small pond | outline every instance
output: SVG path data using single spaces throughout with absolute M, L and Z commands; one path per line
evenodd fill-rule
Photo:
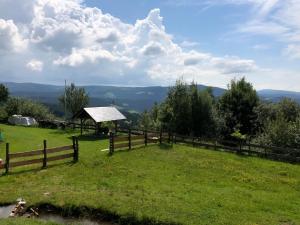
M 78 218 L 68 217 L 64 217 L 58 214 L 56 214 L 52 212 L 42 212 L 38 215 L 40 216 L 34 219 L 49 221 L 52 221 L 60 224 L 69 225 L 113 225 L 113 223 L 101 221 L 95 221 L 85 218 Z M 8 218 L 15 205 L 10 205 L 6 206 L 0 206 L 0 219 L 7 218 Z

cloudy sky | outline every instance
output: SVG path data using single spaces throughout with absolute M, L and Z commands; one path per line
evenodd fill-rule
M 0 81 L 29 82 L 63 84 L 65 79 L 80 84 L 102 84 L 134 86 L 163 85 L 173 84 L 180 77 L 188 82 L 193 80 L 200 84 L 224 87 L 232 78 L 245 76 L 258 89 L 270 88 L 300 91 L 300 0 L 105 0 L 0 0 Z

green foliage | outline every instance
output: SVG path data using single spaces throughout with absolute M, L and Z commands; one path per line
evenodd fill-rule
M 213 106 L 214 99 L 212 94 L 211 89 L 203 90 L 204 91 L 199 91 L 196 84 L 192 83 L 190 87 L 191 103 L 191 116 L 192 120 L 191 123 L 192 131 L 195 136 L 211 136 L 214 134 L 215 128 L 215 120 L 213 112 L 214 104 Z
M 47 107 L 40 103 L 27 99 L 15 97 L 10 97 L 6 103 L 5 108 L 5 110 L 7 114 L 7 116 L 10 116 L 16 114 L 20 114 L 20 115 L 33 117 L 38 120 L 50 120 L 54 118 L 54 116 L 49 110 Z
M 294 122 L 299 118 L 300 112 L 300 107 L 298 103 L 293 100 L 292 100 L 288 98 L 283 98 L 277 105 L 277 114 L 281 115 L 289 122 Z
M 0 104 L 3 103 L 5 103 L 7 100 L 9 96 L 9 91 L 7 87 L 2 84 L 0 84 Z
M 269 145 L 281 147 L 289 147 L 300 148 L 300 106 L 294 101 L 290 99 L 285 98 L 278 103 L 262 103 L 257 107 L 258 119 L 260 126 L 260 132 L 257 136 L 253 141 L 258 143 L 262 145 Z
M 235 140 L 241 141 L 245 141 L 247 137 L 246 135 L 242 134 L 241 134 L 239 130 L 235 130 L 231 135 Z
M 191 106 L 189 89 L 188 85 L 181 80 L 177 80 L 175 86 L 171 87 L 169 91 L 167 96 L 166 103 L 171 111 L 171 118 L 170 122 L 168 126 L 171 130 L 175 131 L 179 134 L 189 134 L 191 131 Z
M 144 130 L 150 130 L 148 129 L 152 128 L 153 123 L 152 125 L 153 120 L 150 114 L 146 109 L 141 115 L 139 122 L 139 127 Z
M 214 132 L 215 124 L 213 110 L 214 105 L 213 104 L 214 100 L 210 89 L 202 91 L 199 91 L 195 82 L 189 85 L 178 79 L 175 86 L 170 88 L 166 100 L 161 105 L 160 110 L 159 119 L 164 129 L 168 129 L 173 131 L 179 134 L 187 135 L 191 134 L 199 136 L 211 136 Z
M 172 221 L 185 225 L 213 224 L 228 225 L 248 225 L 252 224 L 267 225 L 277 225 L 287 222 L 291 224 L 300 224 L 299 186 L 300 174 L 300 166 L 252 157 L 241 157 L 231 153 L 218 152 L 174 144 L 173 149 L 169 150 L 160 149 L 159 145 L 125 152 L 116 153 L 111 157 L 107 157 L 107 151 L 100 151 L 108 148 L 108 141 L 84 137 L 79 139 L 79 162 L 75 164 L 60 162 L 51 162 L 47 169 L 40 170 L 38 165 L 17 168 L 13 168 L 11 176 L 1 176 L 0 195 L 0 204 L 14 202 L 19 197 L 24 197 L 30 206 L 40 203 L 48 203 L 61 207 L 72 206 L 81 207 L 85 206 L 96 209 L 101 209 L 105 212 L 111 212 L 124 217 L 130 213 L 139 219 L 146 218 L 164 222 Z M 11 148 L 12 152 L 40 149 L 42 145 L 42 140 L 46 139 L 49 147 L 70 145 L 71 141 L 70 137 L 76 133 L 43 129 L 0 125 L 4 131 Z M 0 151 L 0 158 L 4 157 L 6 151 Z M 0 143 L 0 149 L 4 149 L 6 144 Z M 32 172 L 31 168 L 39 168 Z
M 268 122 L 261 133 L 254 139 L 254 141 L 262 145 L 267 145 L 281 147 L 285 147 L 300 148 L 300 118 L 293 122 L 287 120 L 283 115 L 278 115 L 277 118 Z
M 221 114 L 224 118 L 226 126 L 225 134 L 224 132 L 223 136 L 227 137 L 237 129 L 243 134 L 252 135 L 256 134 L 257 128 L 257 123 L 256 125 L 257 117 L 257 113 L 255 110 L 259 103 L 259 99 L 256 92 L 250 82 L 246 82 L 245 78 L 243 78 L 239 80 L 232 80 L 230 85 L 229 85 L 228 89 L 220 99 L 219 102 L 219 109 Z
M 6 121 L 8 117 L 8 116 L 5 106 L 0 106 L 0 121 Z
M 66 87 L 66 93 L 60 96 L 59 98 L 59 102 L 64 106 L 66 106 L 66 108 L 71 115 L 71 117 L 76 114 L 79 110 L 87 106 L 89 102 L 89 97 L 84 88 L 77 88 L 73 82 L 70 86 Z

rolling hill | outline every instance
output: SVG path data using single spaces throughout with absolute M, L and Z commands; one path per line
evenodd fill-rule
M 169 87 L 158 86 L 142 87 L 129 87 L 107 86 L 84 86 L 90 97 L 90 106 L 104 106 L 114 104 L 124 111 L 141 112 L 146 109 L 150 109 L 155 102 L 162 102 L 166 97 Z M 9 89 L 12 96 L 19 96 L 32 99 L 43 103 L 47 105 L 58 115 L 62 113 L 62 109 L 58 103 L 58 97 L 64 93 L 64 86 L 53 85 L 32 83 L 25 83 L 3 82 Z M 259 96 L 264 100 L 276 102 L 285 97 L 291 98 L 300 103 L 300 92 L 296 92 L 277 90 L 272 90 L 266 89 L 258 91 Z M 225 89 L 216 87 L 212 87 L 213 93 L 215 96 L 219 96 L 223 94 Z M 204 85 L 197 85 L 200 91 L 208 87 Z

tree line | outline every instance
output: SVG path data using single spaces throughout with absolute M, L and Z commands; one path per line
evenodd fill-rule
M 193 82 L 188 84 L 181 80 L 176 81 L 175 85 L 169 89 L 166 99 L 160 104 L 155 103 L 151 110 L 143 112 L 139 121 L 139 127 L 142 129 L 153 129 L 157 130 L 161 129 L 183 135 L 190 135 L 198 137 L 203 137 L 216 138 L 220 140 L 246 140 L 263 145 L 269 145 L 281 147 L 291 147 L 300 148 L 300 107 L 298 103 L 291 99 L 285 98 L 277 103 L 264 101 L 259 98 L 257 93 L 252 84 L 244 78 L 237 80 L 235 79 L 231 81 L 223 95 L 217 97 L 213 95 L 212 87 L 204 90 L 199 90 L 197 84 Z
M 191 135 L 199 137 L 205 137 L 216 138 L 222 140 L 246 140 L 263 145 L 271 145 L 281 147 L 291 147 L 300 148 L 300 107 L 298 103 L 293 100 L 286 98 L 277 103 L 262 101 L 251 83 L 250 83 L 243 78 L 239 80 L 232 80 L 224 94 L 218 97 L 214 96 L 212 88 L 208 88 L 204 90 L 199 90 L 197 84 L 193 82 L 188 84 L 179 79 L 174 86 L 170 87 L 165 100 L 161 104 L 155 103 L 151 109 L 142 113 L 139 118 L 129 118 L 132 120 L 131 126 L 137 126 L 141 129 L 167 130 L 182 135 Z M 23 98 L 11 96 L 8 89 L 4 85 L 0 84 L 0 121 L 7 121 L 8 117 L 14 114 L 19 114 L 27 116 L 31 116 L 39 120 L 52 120 L 57 118 L 47 106 L 35 101 Z M 71 84 L 62 95 L 58 99 L 61 106 L 65 107 L 67 111 L 67 118 L 71 118 L 78 111 L 89 104 L 89 96 L 83 88 Z

